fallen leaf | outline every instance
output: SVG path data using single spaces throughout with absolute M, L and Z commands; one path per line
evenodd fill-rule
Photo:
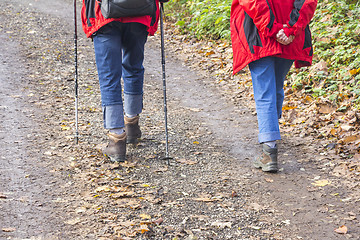
M 311 184 L 318 187 L 321 187 L 331 184 L 331 182 L 327 180 L 318 180 L 313 183 Z
M 251 209 L 252 209 L 256 211 L 264 210 L 263 209 L 263 207 L 257 203 L 251 203 L 250 205 Z
M 215 221 L 217 222 L 214 222 L 210 225 L 220 228 L 224 229 L 222 228 L 230 228 L 232 227 L 232 223 L 230 222 L 225 222 Z
M 136 231 L 142 234 L 146 233 L 146 232 L 150 231 L 150 230 L 146 224 L 142 224 L 141 226 L 140 224 L 140 228 L 136 229 Z
M 76 225 L 76 224 L 81 222 L 80 218 L 74 218 L 76 219 L 72 219 L 65 221 L 65 224 L 72 225 Z
M 359 139 L 359 136 L 353 135 L 349 136 L 348 136 L 343 139 L 342 140 L 343 143 L 348 143 L 353 142 Z
M 342 234 L 346 234 L 348 230 L 348 228 L 344 225 L 340 227 L 339 228 L 334 230 L 336 233 Z
M 326 114 L 328 114 L 334 112 L 336 109 L 337 108 L 329 104 L 325 104 L 321 103 L 323 104 L 319 104 L 319 113 Z
M 336 136 L 337 132 L 337 130 L 333 128 L 330 130 L 330 134 L 333 136 Z
M 65 125 L 61 125 L 61 127 L 63 131 L 70 130 L 71 128 Z
M 349 71 L 351 75 L 354 75 L 358 73 L 359 72 L 358 69 L 353 69 Z
M 5 195 L 0 193 L 0 199 L 6 199 L 8 197 Z
M 197 144 L 201 144 L 197 141 L 194 141 L 193 143 L 199 145 Z
M 190 108 L 188 109 L 195 112 L 199 112 L 203 110 L 202 109 L 196 108 Z
M 261 230 L 261 227 L 257 226 L 251 226 L 249 227 L 255 230 Z
M 265 229 L 261 231 L 263 232 L 262 233 L 268 234 L 269 235 L 274 233 L 270 230 Z
M 205 52 L 207 53 L 204 55 L 209 56 L 216 53 L 212 50 L 207 52 Z
M 216 201 L 216 199 L 212 199 L 204 197 L 205 198 L 202 197 L 200 198 L 196 198 L 192 199 L 195 201 L 204 202 L 212 202 Z
M 232 192 L 231 197 L 233 198 L 238 196 L 237 192 L 233 191 Z
M 82 207 L 78 208 L 74 211 L 77 213 L 81 213 L 86 212 L 86 208 L 85 207 Z
M 168 167 L 162 167 L 158 169 L 153 172 L 164 172 L 168 171 Z
M 270 178 L 265 178 L 266 183 L 267 182 L 271 182 L 270 183 L 274 182 L 274 180 Z
M 134 226 L 137 224 L 135 222 L 127 221 L 126 222 L 122 222 L 118 223 L 117 224 L 121 226 L 128 227 Z
M 124 162 L 119 164 L 123 167 L 129 168 L 133 168 L 137 166 L 137 162 L 130 162 L 126 161 Z
M 143 219 L 151 219 L 151 216 L 147 214 L 140 214 L 139 216 Z
M 183 159 L 178 159 L 177 162 L 184 164 L 193 165 L 198 163 L 195 161 Z
M 141 207 L 140 202 L 134 201 L 130 201 L 132 202 L 128 202 L 127 205 L 128 206 L 132 209 L 139 209 Z
M 287 105 L 283 106 L 282 110 L 284 111 L 296 109 L 298 107 L 296 106 L 290 106 Z
M 285 224 L 287 225 L 290 225 L 290 220 L 285 220 L 281 222 Z
M 160 218 L 158 219 L 152 222 L 155 224 L 159 225 L 164 221 L 163 218 Z
M 120 198 L 129 197 L 133 197 L 135 194 L 135 192 L 129 191 L 125 191 L 127 192 L 122 192 L 116 193 L 111 195 L 111 197 L 116 199 Z
M 128 240 L 129 238 L 131 239 L 135 237 L 137 237 L 135 236 L 139 233 L 137 231 L 133 230 L 125 229 L 121 229 L 117 227 L 114 228 L 114 229 L 117 234 L 121 236 L 126 236 Z
M 111 191 L 110 187 L 106 186 L 101 186 L 97 188 L 96 188 L 95 192 L 110 192 Z
M 355 128 L 353 126 L 346 124 L 340 126 L 341 130 L 342 130 L 347 132 L 352 130 Z
M 16 231 L 16 229 L 11 227 L 7 227 L 9 228 L 2 228 L 2 231 L 5 232 L 12 232 Z

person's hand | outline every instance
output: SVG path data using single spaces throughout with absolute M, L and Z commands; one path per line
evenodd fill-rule
M 280 43 L 284 45 L 288 45 L 293 42 L 293 41 L 295 37 L 296 36 L 290 35 L 288 38 L 286 35 L 283 29 L 282 29 L 277 33 L 276 38 L 276 40 Z

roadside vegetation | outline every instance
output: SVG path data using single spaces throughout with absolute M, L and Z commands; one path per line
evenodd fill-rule
M 313 34 L 314 54 L 313 65 L 307 68 L 297 69 L 292 68 L 285 85 L 287 96 L 284 107 L 284 118 L 283 125 L 291 129 L 293 128 L 305 135 L 311 135 L 317 138 L 330 140 L 332 144 L 327 146 L 344 158 L 351 159 L 355 157 L 360 160 L 359 153 L 360 137 L 359 133 L 360 117 L 360 82 L 360 2 L 352 0 L 319 0 L 316 13 L 310 25 Z M 166 6 L 166 15 L 177 31 L 189 39 L 196 39 L 196 41 L 217 42 L 224 42 L 231 46 L 230 31 L 230 16 L 232 0 L 225 0 L 221 1 L 215 0 L 172 0 Z M 231 78 L 231 71 L 227 70 L 229 78 Z

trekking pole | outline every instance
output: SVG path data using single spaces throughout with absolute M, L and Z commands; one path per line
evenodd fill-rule
M 76 127 L 75 134 L 75 141 L 77 145 L 79 140 L 78 121 L 78 64 L 77 45 L 77 17 L 76 4 L 76 0 L 74 0 L 74 53 L 75 71 L 75 123 Z
M 165 57 L 164 36 L 163 15 L 164 10 L 163 3 L 159 3 L 161 4 L 160 9 L 160 18 L 161 38 L 161 45 L 162 65 L 162 71 L 163 89 L 164 105 L 165 125 L 166 146 L 166 156 L 162 159 L 168 161 L 168 165 L 170 165 L 170 159 L 172 159 L 173 158 L 169 157 L 168 135 L 167 116 L 167 108 L 166 89 L 166 82 L 165 63 Z

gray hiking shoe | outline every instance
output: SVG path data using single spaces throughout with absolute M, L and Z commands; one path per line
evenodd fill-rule
M 139 125 L 139 116 L 133 117 L 134 118 L 129 118 L 125 116 L 124 118 L 125 122 L 125 131 L 127 135 L 127 143 L 131 143 L 134 144 L 138 143 L 138 139 L 141 138 L 142 133 L 141 132 Z
M 274 173 L 278 171 L 278 166 L 277 161 L 278 151 L 277 147 L 273 148 L 270 147 L 266 144 L 262 144 L 262 154 L 259 156 L 255 157 L 253 164 L 255 168 L 260 168 L 265 172 L 272 172 Z
M 124 162 L 126 157 L 126 133 L 124 132 L 123 134 L 119 135 L 110 132 L 108 135 L 109 137 L 109 142 L 107 146 L 103 151 L 104 156 L 110 159 L 110 161 L 115 162 Z

